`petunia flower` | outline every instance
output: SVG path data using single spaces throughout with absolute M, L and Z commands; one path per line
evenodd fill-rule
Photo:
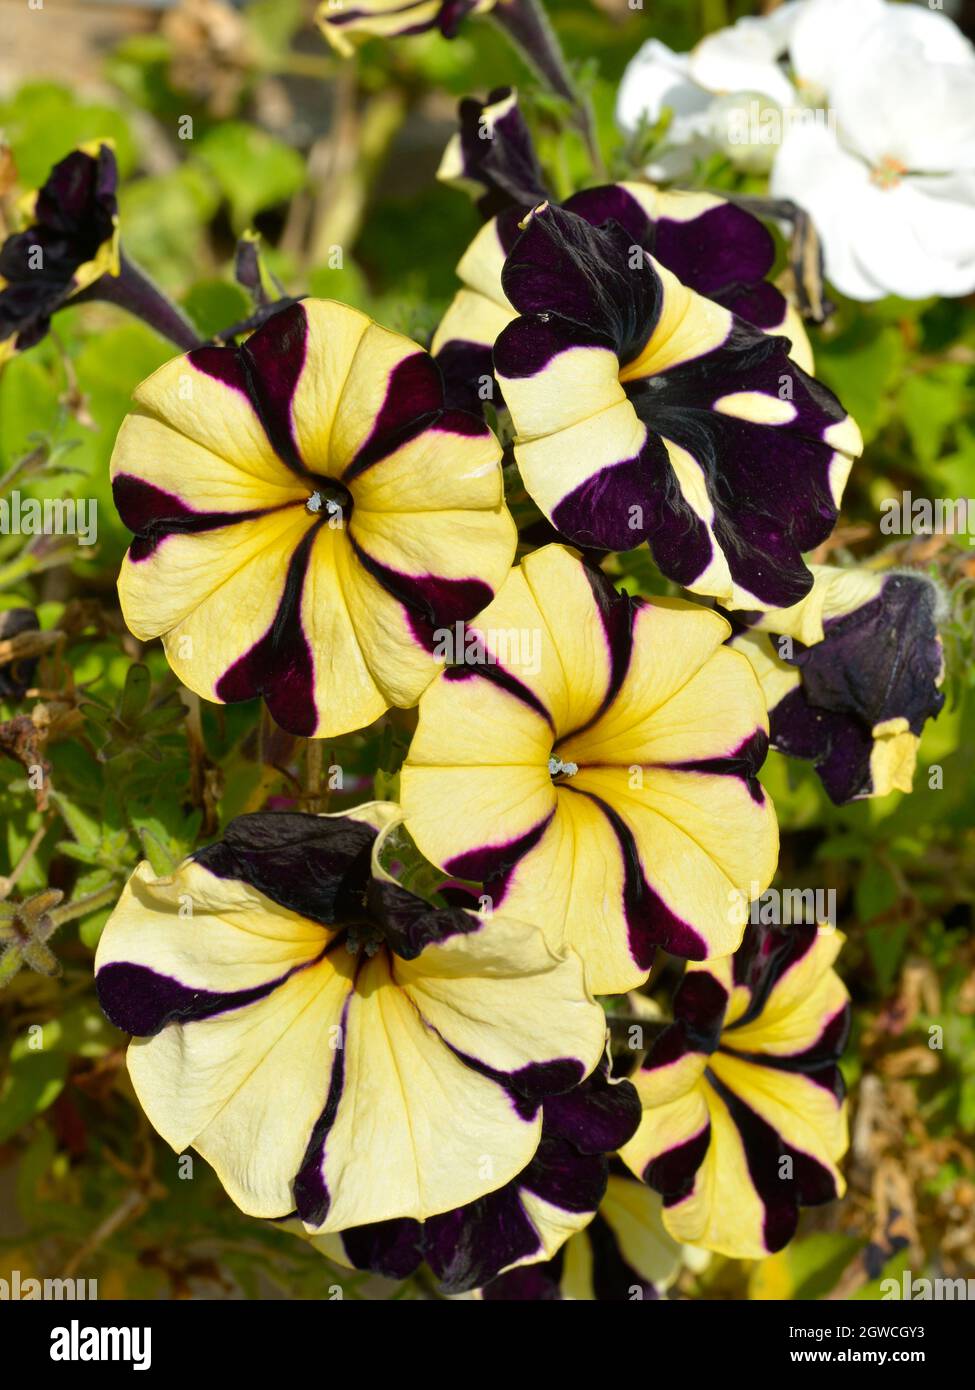
M 584 1082 L 563 1095 L 546 1098 L 542 1107 L 542 1138 L 529 1165 L 503 1187 L 463 1207 L 419 1222 L 404 1219 L 355 1228 L 336 1234 L 309 1237 L 315 1247 L 341 1265 L 401 1279 L 411 1276 L 425 1260 L 440 1282 L 442 1292 L 451 1295 L 469 1291 L 491 1281 L 504 1270 L 521 1269 L 550 1258 L 591 1220 L 608 1195 L 609 1154 L 634 1134 L 642 1114 L 635 1090 L 627 1081 L 608 1082 L 603 1065 Z
M 570 954 L 554 955 L 537 931 L 504 917 L 485 919 L 462 908 L 436 908 L 396 884 L 378 863 L 383 836 L 400 814 L 390 803 L 373 803 L 342 816 L 260 812 L 231 821 L 222 840 L 196 853 L 170 877 L 157 878 L 145 862 L 132 876 L 102 935 L 96 958 L 96 985 L 101 1006 L 115 1025 L 136 1036 L 128 1052 L 129 1076 L 150 1121 L 177 1153 L 192 1146 L 212 1165 L 231 1198 L 248 1214 L 275 1219 L 296 1213 L 308 1230 L 326 1232 L 405 1216 L 419 1221 L 478 1199 L 509 1181 L 530 1163 L 542 1136 L 541 1101 L 577 1085 L 597 1065 L 605 1044 L 605 1017 L 585 991 L 580 961 Z
M 940 602 L 938 588 L 922 574 L 813 566 L 814 587 L 808 596 L 792 608 L 765 614 L 735 614 L 732 621 L 738 632 L 730 644 L 749 659 L 762 684 L 768 704 L 772 745 L 784 754 L 812 761 L 831 799 L 836 803 L 912 789 L 920 735 L 927 720 L 936 717 L 943 706 L 944 659 L 937 624 Z
M 768 927 L 751 924 L 734 958 L 689 965 L 674 1000 L 674 1023 L 659 1036 L 633 1079 L 643 1101 L 644 1117 L 636 1136 L 620 1150 L 627 1167 L 663 1196 L 663 1224 L 673 1238 L 736 1258 L 760 1258 L 782 1248 L 795 1234 L 800 1206 L 818 1205 L 844 1195 L 845 1183 L 837 1165 L 848 1145 L 843 1083 L 837 1063 L 846 1039 L 849 1009 L 847 991 L 832 967 L 843 940 L 841 933 L 813 926 Z
M 497 441 L 481 420 L 445 407 L 441 372 L 423 350 L 344 305 L 312 299 L 275 314 L 240 347 L 203 347 L 164 365 L 135 391 L 136 410 L 122 424 L 112 461 L 113 494 L 122 519 L 135 534 L 118 582 L 121 606 L 130 629 L 144 641 L 161 635 L 170 664 L 186 686 L 208 699 L 229 703 L 262 695 L 276 721 L 295 735 L 333 736 L 367 725 L 391 705 L 410 707 L 438 669 L 437 634 L 481 610 L 510 569 L 516 532 L 504 504 Z
M 493 371 L 492 348 L 499 334 L 518 315 L 502 287 L 503 266 L 521 233 L 523 221 L 532 208 L 550 197 L 529 134 L 511 88 L 500 88 L 484 104 L 468 98 L 460 104 L 460 130 L 448 144 L 437 177 L 472 194 L 487 221 L 456 267 L 462 285 L 438 326 L 431 349 L 443 369 L 453 400 L 480 412 Z M 630 235 L 630 245 L 653 256 L 683 283 L 768 333 L 784 334 L 791 341 L 791 356 L 805 371 L 813 371 L 812 351 L 800 315 L 768 277 L 775 261 L 775 242 L 766 227 L 751 214 L 714 194 L 659 190 L 649 184 L 630 182 L 602 186 L 573 194 L 562 206 L 597 227 L 613 219 Z
M 418 34 L 437 27 L 446 38 L 454 37 L 462 20 L 470 14 L 485 13 L 493 9 L 498 0 L 322 0 L 316 11 L 316 22 L 326 38 L 340 55 L 347 56 L 354 50 L 348 35 L 390 38 Z
M 661 1298 L 677 1277 L 682 1263 L 682 1250 L 662 1226 L 660 1196 L 631 1177 L 617 1162 L 608 1179 L 606 1193 L 593 1220 L 564 1244 L 550 1260 L 513 1269 L 484 1286 L 479 1295 L 485 1301 L 636 1301 Z
M 55 165 L 41 189 L 29 199 L 24 209 L 25 227 L 8 237 L 0 248 L 0 363 L 41 340 L 49 329 L 51 316 L 74 296 L 107 274 L 117 276 L 120 270 L 117 201 L 117 169 L 113 150 L 104 143 L 78 148 Z
M 437 174 L 440 181 L 470 193 L 485 220 L 510 207 L 521 207 L 526 211 L 549 196 L 530 132 L 520 110 L 517 93 L 511 86 L 493 89 L 484 103 L 468 96 L 459 104 L 459 129 L 445 149 Z
M 745 915 L 728 914 L 729 888 L 771 881 L 778 853 L 774 811 L 756 777 L 766 752 L 766 714 L 761 692 L 746 662 L 723 645 L 731 627 L 715 613 L 678 600 L 635 600 L 614 590 L 609 580 L 554 544 L 528 556 L 473 626 L 484 659 L 448 668 L 420 700 L 418 726 L 401 773 L 401 798 L 408 828 L 424 855 L 453 875 L 482 883 L 496 910 L 543 926 L 555 947 L 570 943 L 582 957 L 594 993 L 623 992 L 646 978 L 657 946 L 692 959 L 731 953 L 740 941 Z
M 858 429 L 834 396 L 790 359 L 788 340 L 766 334 L 684 284 L 658 260 L 643 251 L 618 221 L 595 227 L 572 211 L 545 205 L 534 212 L 505 262 L 502 280 L 506 295 L 521 316 L 502 330 L 494 349 L 495 370 L 516 431 L 515 453 L 526 489 L 558 531 L 576 545 L 625 551 L 648 541 L 657 566 L 676 583 L 735 608 L 784 607 L 801 599 L 812 583 L 801 554 L 827 538 L 835 522 L 845 481 L 862 444 Z
M 792 0 L 764 16 L 747 17 L 708 36 L 688 54 L 675 54 L 654 39 L 641 49 L 626 70 L 618 96 L 617 121 L 626 132 L 658 124 L 667 109 L 674 115 L 646 172 L 651 178 L 680 177 L 717 148 L 738 162 L 764 159 L 773 196 L 791 199 L 811 214 L 823 243 L 828 278 L 843 294 L 867 302 L 891 293 L 908 298 L 965 294 L 975 288 L 975 189 L 975 49 L 941 8 L 874 0 Z

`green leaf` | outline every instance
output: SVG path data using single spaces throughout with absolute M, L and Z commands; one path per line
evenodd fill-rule
M 199 282 L 193 286 L 183 300 L 183 306 L 203 337 L 209 338 L 247 318 L 252 308 L 247 295 L 241 287 L 229 281 L 213 279 Z
M 905 382 L 899 398 L 901 414 L 909 433 L 915 454 L 924 463 L 933 463 L 940 456 L 947 433 L 955 421 L 963 414 L 968 392 L 969 369 L 965 365 L 946 363 L 938 366 L 927 373 L 909 376 Z
M 816 373 L 837 395 L 849 413 L 857 420 L 866 441 L 872 439 L 890 416 L 892 403 L 889 395 L 906 359 L 906 348 L 900 331 L 894 325 L 880 325 L 860 316 L 852 328 L 833 339 L 819 339 L 816 345 Z
M 39 81 L 23 84 L 10 101 L 0 103 L 0 123 L 14 152 L 22 185 L 28 189 L 38 188 L 45 180 L 52 166 L 81 144 L 98 140 L 107 140 L 113 142 L 120 171 L 124 176 L 134 167 L 137 155 L 135 143 L 128 122 L 118 109 L 108 105 L 80 103 L 69 89 L 54 82 Z
M 27 1123 L 53 1103 L 63 1088 L 67 1073 L 67 1057 L 60 1051 L 39 1051 L 26 1053 L 11 1064 L 4 1079 L 0 1084 L 0 1143 L 4 1143 Z
M 125 725 L 133 724 L 145 708 L 151 689 L 151 676 L 147 667 L 140 663 L 134 663 L 128 670 L 123 691 L 119 703 L 118 716 Z
M 910 932 L 909 923 L 896 923 L 891 925 L 869 927 L 866 932 L 866 941 L 869 955 L 875 971 L 878 990 L 885 994 L 891 989 L 905 951 Z
M 855 904 L 858 917 L 861 922 L 867 922 L 888 912 L 896 905 L 898 898 L 898 889 L 896 881 L 890 870 L 874 857 L 866 862 L 859 878 L 855 893 Z
M 235 231 L 242 232 L 250 225 L 257 213 L 287 201 L 304 186 L 306 177 L 304 161 L 296 150 L 255 127 L 242 122 L 230 121 L 217 126 L 200 141 L 198 155 L 210 170 L 230 206 Z

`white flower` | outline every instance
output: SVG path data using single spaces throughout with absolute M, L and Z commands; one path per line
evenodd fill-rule
M 646 173 L 653 178 L 676 177 L 692 169 L 696 160 L 727 145 L 725 120 L 727 105 L 720 100 L 723 94 L 749 94 L 782 108 L 794 105 L 797 96 L 780 62 L 787 49 L 789 34 L 801 1 L 791 0 L 767 17 L 744 19 L 703 39 L 690 54 L 677 54 L 655 38 L 644 44 L 626 69 L 619 89 L 616 113 L 619 126 L 630 135 L 644 122 L 652 128 L 669 107 L 673 115 L 662 146 Z M 726 151 L 740 163 L 742 151 L 730 148 Z
M 628 68 L 619 92 L 617 118 L 624 131 L 635 130 L 643 118 L 653 125 L 668 106 L 676 113 L 649 174 L 657 179 L 685 174 L 702 155 L 721 148 L 740 166 L 753 170 L 771 166 L 770 192 L 807 208 L 823 240 L 828 278 L 843 294 L 868 301 L 892 292 L 907 298 L 965 294 L 975 289 L 975 50 L 948 17 L 923 6 L 873 0 L 792 0 L 764 18 L 749 18 L 705 38 L 690 54 L 674 54 L 655 41 L 643 47 Z
M 966 294 L 975 289 L 975 50 L 947 17 L 936 11 L 873 0 L 804 0 L 805 14 L 795 26 L 791 51 L 796 71 L 824 88 L 835 118 L 834 127 L 807 125 L 788 130 L 776 157 L 770 182 L 773 195 L 791 198 L 809 211 L 823 241 L 828 279 L 843 293 L 858 300 L 875 300 L 891 292 L 906 298 Z

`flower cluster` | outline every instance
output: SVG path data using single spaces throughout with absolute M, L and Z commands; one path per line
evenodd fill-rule
M 96 959 L 96 987 L 106 1016 L 132 1036 L 127 1067 L 145 1114 L 174 1150 L 197 1149 L 242 1211 L 297 1233 L 338 1264 L 401 1279 L 428 1265 L 444 1293 L 527 1299 L 664 1297 L 689 1247 L 758 1259 L 792 1238 L 801 1208 L 840 1196 L 847 1136 L 838 1061 L 846 1036 L 847 992 L 832 967 L 843 937 L 825 924 L 769 929 L 749 921 L 748 903 L 773 883 L 779 851 L 775 811 L 760 776 L 769 747 L 812 762 L 835 802 L 909 788 L 922 726 L 943 704 L 937 589 L 914 573 L 825 567 L 811 554 L 829 538 L 862 441 L 856 423 L 822 382 L 765 224 L 730 200 L 637 182 L 605 183 L 554 200 L 514 92 L 502 89 L 465 104 L 440 176 L 471 191 L 487 221 L 458 267 L 462 284 L 428 350 L 339 302 L 308 299 L 263 303 L 251 324 L 168 362 L 139 387 L 110 463 L 116 508 L 133 535 L 118 581 L 123 618 L 139 641 L 160 638 L 171 669 L 191 692 L 216 704 L 256 700 L 289 735 L 317 740 L 355 734 L 393 710 L 410 743 L 376 800 L 328 814 L 286 810 L 245 813 L 166 876 L 140 865 L 103 931 Z M 319 10 L 328 37 L 444 30 L 487 3 L 362 4 Z M 659 951 L 686 963 L 667 1024 L 637 1061 L 607 1024 L 647 982 Z M 97 198 L 59 280 L 59 296 L 81 283 L 115 221 Z M 652 585 L 619 584 L 621 555 L 645 544 Z M 507 504 L 516 472 L 536 510 L 520 534 Z M 403 847 L 425 863 L 419 880 L 403 871 Z M 539 511 L 549 543 L 532 548 Z

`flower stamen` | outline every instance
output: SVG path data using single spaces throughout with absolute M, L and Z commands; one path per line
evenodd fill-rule
M 553 779 L 559 776 L 571 777 L 577 773 L 579 769 L 576 763 L 569 761 L 564 761 L 553 754 L 548 761 L 548 768 L 550 775 Z

